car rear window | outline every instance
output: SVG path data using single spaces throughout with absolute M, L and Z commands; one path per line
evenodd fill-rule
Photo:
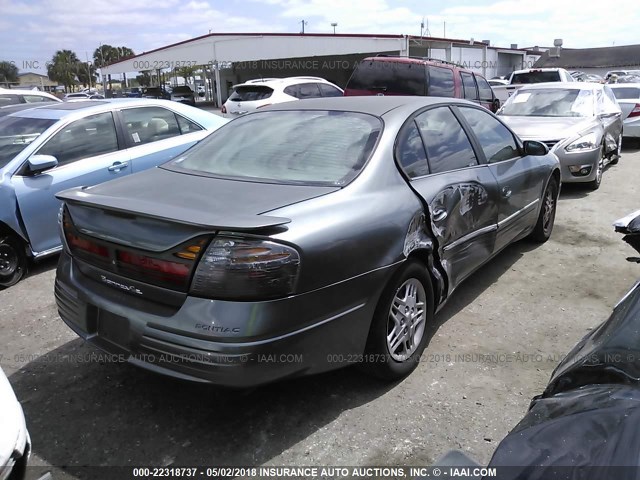
M 547 82 L 556 82 L 561 81 L 560 75 L 559 71 L 533 71 L 515 74 L 514 73 L 511 83 L 514 84 L 527 84 Z
M 186 86 L 178 86 L 173 88 L 172 93 L 193 93 L 190 87 Z
M 47 129 L 54 124 L 57 120 L 17 117 L 7 116 L 0 118 L 0 168 L 4 167 L 19 153 L 43 133 Z
M 12 94 L 0 94 L 0 107 L 9 105 L 13 105 L 21 103 L 19 98 L 18 95 Z
M 632 87 L 627 87 L 623 88 L 611 88 L 617 100 L 630 99 L 635 100 L 640 99 L 640 88 Z
M 359 94 L 368 94 L 373 95 L 377 94 L 414 95 L 422 96 L 426 95 L 426 68 L 424 64 L 419 63 L 367 60 L 360 63 L 352 75 L 347 85 L 346 90 L 357 90 Z
M 284 111 L 260 112 L 239 118 L 220 128 L 183 156 L 163 167 L 218 177 L 274 183 L 316 185 L 343 185 L 349 182 L 362 170 L 372 151 L 382 128 L 380 119 L 371 115 L 349 112 L 325 111 Z
M 243 101 L 254 101 L 266 99 L 270 97 L 273 93 L 273 89 L 265 86 L 260 86 L 240 86 L 235 88 L 233 92 L 229 98 L 229 100 L 238 102 Z

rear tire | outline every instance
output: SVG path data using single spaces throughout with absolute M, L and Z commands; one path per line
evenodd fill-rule
M 434 313 L 434 297 L 432 283 L 424 265 L 418 261 L 410 259 L 394 275 L 385 288 L 378 303 L 369 333 L 362 366 L 366 372 L 385 380 L 396 380 L 405 377 L 417 367 L 420 357 L 426 346 L 427 341 L 426 326 L 431 323 Z
M 550 237 L 553 229 L 555 218 L 557 205 L 558 189 L 559 188 L 557 179 L 553 176 L 549 181 L 542 199 L 542 205 L 537 222 L 530 236 L 531 240 L 538 243 L 545 243 Z
M 3 233 L 0 232 L 0 289 L 6 288 L 16 284 L 22 279 L 27 270 L 28 262 L 23 242 L 18 237 L 13 234 Z

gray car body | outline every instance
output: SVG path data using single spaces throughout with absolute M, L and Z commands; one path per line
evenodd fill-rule
M 596 166 L 604 151 L 605 164 L 615 155 L 619 155 L 622 138 L 622 121 L 620 108 L 615 101 L 615 105 L 609 105 L 610 109 L 598 102 L 597 98 L 604 98 L 607 90 L 611 91 L 608 86 L 602 84 L 585 82 L 564 82 L 562 83 L 547 83 L 523 86 L 517 93 L 522 94 L 537 90 L 568 89 L 591 90 L 596 100 L 593 116 L 587 117 L 548 117 L 526 116 L 508 116 L 499 111 L 497 115 L 524 140 L 536 140 L 545 143 L 559 159 L 562 171 L 562 181 L 567 183 L 574 182 L 592 182 L 596 176 Z M 594 150 L 569 152 L 564 149 L 580 137 L 591 132 L 596 133 L 598 147 Z M 585 176 L 574 176 L 568 168 L 574 165 L 585 165 L 591 167 L 590 174 Z
M 527 156 L 488 165 L 473 138 L 480 165 L 408 180 L 393 159 L 399 132 L 419 112 L 443 106 L 482 108 L 463 100 L 422 97 L 352 97 L 301 101 L 269 107 L 251 115 L 262 115 L 274 110 L 332 110 L 361 112 L 378 116 L 385 125 L 373 153 L 361 173 L 346 186 L 306 186 L 239 181 L 186 174 L 161 168 L 105 185 L 63 192 L 59 197 L 64 200 L 77 227 L 88 230 L 99 239 L 119 238 L 117 242 L 150 251 L 162 251 L 198 234 L 231 231 L 262 236 L 297 247 L 302 261 L 294 296 L 274 300 L 238 302 L 198 298 L 187 294 L 175 295 L 149 285 L 83 264 L 64 250 L 59 263 L 55 290 L 61 318 L 80 336 L 110 352 L 124 355 L 132 364 L 180 378 L 237 386 L 248 386 L 297 375 L 321 372 L 352 363 L 364 352 L 371 321 L 382 291 L 392 277 L 408 259 L 419 259 L 432 278 L 438 310 L 462 281 L 509 244 L 530 234 L 539 216 L 543 194 L 550 179 L 560 180 L 559 164 L 555 155 Z M 171 223 L 172 227 L 138 237 L 130 226 L 138 218 Z M 200 354 L 200 358 L 180 363 L 158 361 L 158 355 L 180 356 Z M 173 295 L 176 303 L 171 309 L 159 304 Z M 279 361 L 285 355 L 301 355 L 302 361 Z M 116 331 L 102 328 L 112 320 Z M 233 121 L 218 132 L 233 128 Z

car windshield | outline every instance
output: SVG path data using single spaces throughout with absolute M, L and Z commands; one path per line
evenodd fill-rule
M 163 167 L 219 177 L 274 183 L 316 185 L 343 185 L 349 182 L 362 170 L 372 151 L 382 128 L 381 120 L 371 115 L 348 112 L 328 111 L 274 111 L 251 114 L 233 121 L 216 131 L 182 157 Z
M 526 72 L 514 74 L 510 84 L 528 84 L 548 82 L 556 82 L 560 81 L 560 73 L 557 71 L 529 71 L 531 72 Z
M 6 116 L 0 119 L 0 168 L 5 166 L 19 153 L 24 149 L 47 129 L 57 121 L 55 120 Z
M 626 87 L 622 88 L 611 88 L 617 100 L 629 99 L 636 100 L 640 99 L 640 88 L 636 87 Z
M 380 61 L 364 60 L 358 65 L 348 83 L 346 88 L 350 90 L 360 90 L 374 93 L 404 95 L 425 95 L 427 82 L 425 64 L 410 62 Z
M 237 86 L 229 98 L 230 101 L 253 101 L 262 100 L 270 97 L 273 93 L 273 89 L 265 86 Z
M 591 90 L 575 89 L 539 89 L 534 90 L 519 90 L 506 102 L 501 111 L 500 115 L 513 116 L 565 117 L 588 117 L 594 115 L 594 104 Z

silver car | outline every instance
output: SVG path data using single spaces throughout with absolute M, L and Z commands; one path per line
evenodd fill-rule
M 543 141 L 558 157 L 561 164 L 562 182 L 577 182 L 586 183 L 592 189 L 599 188 L 605 166 L 610 163 L 615 165 L 621 156 L 622 126 L 621 110 L 609 86 L 597 83 L 573 82 L 571 83 L 548 83 L 525 86 L 520 89 L 503 105 L 498 114 L 522 139 Z
M 623 137 L 628 138 L 640 139 L 640 83 L 623 83 L 621 84 L 613 84 L 609 85 L 613 92 L 617 100 L 622 111 L 623 125 Z
M 236 118 L 169 164 L 105 185 L 63 192 L 62 233 L 66 245 L 56 272 L 55 293 L 61 318 L 84 339 L 139 366 L 175 377 L 238 386 L 253 385 L 358 363 L 385 379 L 399 378 L 414 370 L 428 340 L 427 325 L 460 283 L 509 244 L 528 236 L 541 243 L 548 239 L 552 231 L 560 179 L 558 160 L 539 142 L 523 143 L 489 111 L 469 101 L 430 97 L 373 96 L 314 99 L 279 104 Z

